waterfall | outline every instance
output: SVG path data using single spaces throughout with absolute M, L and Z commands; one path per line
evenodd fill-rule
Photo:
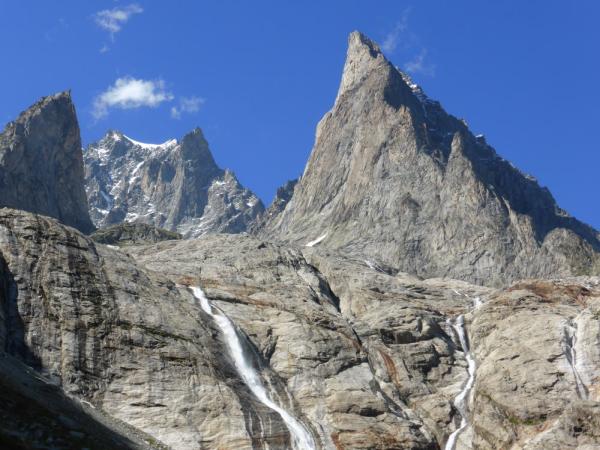
M 461 415 L 461 422 L 460 427 L 455 430 L 449 437 L 444 450 L 453 450 L 459 435 L 468 425 L 467 418 L 468 410 L 467 406 L 468 402 L 468 397 L 475 381 L 476 363 L 470 352 L 470 348 L 464 321 L 464 315 L 460 315 L 454 322 L 448 320 L 449 323 L 459 337 L 460 344 L 468 364 L 468 379 L 463 388 L 454 400 L 454 405 Z M 474 303 L 477 305 L 477 301 Z
M 316 450 L 316 445 L 311 435 L 303 425 L 282 407 L 273 401 L 269 395 L 261 379 L 259 374 L 254 368 L 245 354 L 240 337 L 233 323 L 223 312 L 212 306 L 202 290 L 198 287 L 192 287 L 191 289 L 195 298 L 199 301 L 202 309 L 213 318 L 223 335 L 230 354 L 234 362 L 235 367 L 242 380 L 258 400 L 266 406 L 279 414 L 286 425 L 292 438 L 294 450 Z
M 569 320 L 563 329 L 564 335 L 563 344 L 565 355 L 573 374 L 577 394 L 580 399 L 587 399 L 589 395 L 588 389 L 582 379 L 577 367 L 580 362 L 577 357 L 576 347 L 577 345 L 577 335 L 578 329 L 577 322 Z

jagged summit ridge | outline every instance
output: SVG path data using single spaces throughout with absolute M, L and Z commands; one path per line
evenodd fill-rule
M 90 232 L 94 228 L 89 216 L 87 202 L 83 186 L 83 166 L 80 133 L 74 105 L 69 91 L 64 91 L 41 99 L 19 115 L 15 121 L 8 123 L 0 137 L 0 206 L 16 208 L 53 217 L 84 232 Z
M 134 223 L 145 223 L 181 233 L 186 237 L 193 237 L 212 232 L 244 232 L 248 225 L 264 208 L 259 199 L 251 192 L 241 186 L 233 173 L 218 167 L 201 130 L 197 127 L 180 139 L 170 139 L 160 144 L 143 143 L 115 130 L 110 130 L 102 139 L 88 147 L 85 153 L 86 175 L 86 191 L 89 199 L 92 218 L 98 227 L 102 227 L 123 222 Z
M 464 121 L 449 115 L 438 102 L 430 99 L 419 86 L 387 60 L 376 45 L 362 34 L 355 32 L 350 35 L 346 61 L 335 105 L 319 122 L 314 146 L 304 172 L 284 210 L 265 221 L 259 233 L 266 237 L 303 245 L 325 235 L 318 245 L 426 277 L 446 276 L 483 284 L 499 285 L 521 278 L 595 273 L 600 270 L 600 242 L 598 232 L 568 215 L 556 203 L 550 192 L 499 156 L 483 137 L 473 135 Z

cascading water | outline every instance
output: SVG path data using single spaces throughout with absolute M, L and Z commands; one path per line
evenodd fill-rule
M 198 287 L 192 287 L 191 289 L 195 298 L 199 301 L 202 309 L 213 318 L 223 334 L 225 341 L 238 373 L 243 381 L 258 400 L 266 406 L 279 414 L 289 430 L 291 436 L 294 449 L 299 450 L 316 450 L 316 445 L 311 435 L 306 428 L 302 424 L 283 408 L 274 402 L 269 395 L 258 373 L 253 367 L 246 356 L 238 333 L 232 321 L 222 312 L 212 306 L 202 290 Z
M 582 379 L 577 367 L 579 362 L 577 356 L 576 348 L 577 344 L 577 335 L 578 329 L 576 321 L 569 321 L 563 330 L 564 334 L 563 344 L 566 358 L 571 368 L 574 377 L 577 395 L 582 399 L 587 399 L 589 395 L 588 389 Z
M 470 351 L 470 345 L 466 330 L 464 319 L 464 315 L 460 315 L 454 321 L 448 320 L 448 324 L 453 328 L 457 335 L 467 363 L 468 379 L 460 392 L 454 399 L 454 405 L 461 415 L 461 424 L 449 437 L 444 450 L 453 450 L 456 444 L 456 441 L 461 432 L 468 426 L 467 418 L 468 414 L 468 398 L 475 381 L 476 363 Z M 479 296 L 473 299 L 473 306 L 475 310 L 483 304 Z M 456 293 L 460 295 L 465 295 L 458 292 Z

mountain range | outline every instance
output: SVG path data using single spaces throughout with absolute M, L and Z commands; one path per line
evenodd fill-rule
M 189 238 L 197 237 L 208 232 L 220 232 L 237 233 L 245 231 L 249 225 L 264 209 L 261 200 L 248 190 L 243 188 L 231 171 L 220 169 L 216 164 L 201 130 L 197 128 L 179 140 L 173 139 L 157 145 L 138 142 L 116 131 L 110 131 L 98 142 L 88 146 L 84 154 L 86 189 L 92 221 L 99 227 L 125 222 L 133 223 L 140 222 L 178 232 Z
M 347 55 L 335 103 L 318 124 L 314 146 L 302 176 L 283 185 L 268 208 L 229 171 L 217 166 L 200 128 L 160 144 L 141 143 L 114 129 L 83 150 L 75 110 L 69 91 L 41 99 L 6 127 L 0 139 L 0 448 L 179 449 L 533 449 L 600 448 L 600 400 L 600 233 L 562 210 L 547 189 L 500 157 L 482 136 L 474 136 L 464 122 L 452 116 L 384 56 L 378 45 L 357 31 L 349 35 Z

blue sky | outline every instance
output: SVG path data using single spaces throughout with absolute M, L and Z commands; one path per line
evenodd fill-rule
M 316 123 L 334 102 L 343 65 L 348 33 L 358 28 L 383 46 L 390 61 L 407 70 L 432 98 L 439 99 L 450 113 L 466 119 L 475 134 L 483 133 L 498 152 L 550 188 L 561 206 L 580 219 L 600 229 L 599 183 L 600 153 L 596 137 L 600 100 L 600 3 L 594 0 L 564 1 L 399 1 L 175 1 L 5 1 L 0 2 L 0 32 L 3 66 L 0 72 L 0 120 L 5 124 L 41 96 L 70 88 L 76 103 L 84 145 L 100 138 L 107 129 L 118 129 L 137 140 L 155 143 L 181 136 L 196 126 L 203 128 L 218 164 L 233 169 L 242 183 L 269 203 L 278 185 L 301 174 L 313 143 Z

